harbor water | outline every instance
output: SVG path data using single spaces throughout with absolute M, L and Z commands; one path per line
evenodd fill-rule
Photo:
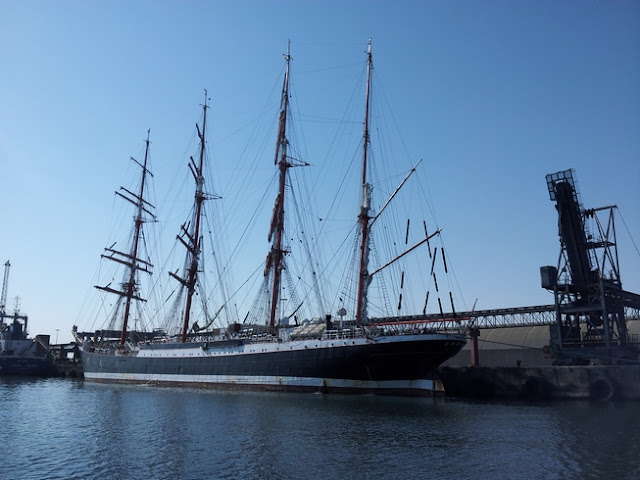
M 362 396 L 260 393 L 97 384 L 67 379 L 25 379 L 0 377 L 0 442 L 3 451 L 0 477 L 8 479 L 335 479 L 493 479 L 640 479 L 640 403 L 553 402 L 544 404 L 483 402 Z

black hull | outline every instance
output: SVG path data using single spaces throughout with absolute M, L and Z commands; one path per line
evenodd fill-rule
M 335 346 L 327 340 L 297 342 L 295 348 L 285 342 L 278 344 L 244 344 L 240 341 L 223 345 L 196 343 L 150 346 L 142 346 L 141 354 L 154 356 L 125 356 L 88 352 L 82 353 L 85 378 L 94 381 L 201 386 L 235 389 L 290 391 L 318 391 L 322 392 L 418 394 L 425 389 L 431 391 L 440 389 L 434 382 L 434 369 L 459 351 L 465 343 L 464 337 L 459 335 L 418 335 L 405 339 L 398 337 L 385 337 L 372 341 L 335 342 Z
M 0 375 L 13 376 L 24 376 L 47 377 L 56 375 L 56 370 L 53 364 L 49 360 L 42 358 L 5 357 L 0 356 Z

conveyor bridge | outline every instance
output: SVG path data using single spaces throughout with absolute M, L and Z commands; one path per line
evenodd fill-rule
M 393 317 L 383 317 L 371 319 L 372 324 L 399 325 L 414 324 L 418 327 L 424 327 L 439 330 L 453 330 L 463 328 L 475 328 L 484 329 L 552 325 L 556 323 L 556 305 L 546 305 L 468 311 L 442 315 L 436 314 Z M 640 296 L 630 293 L 624 292 L 629 294 L 625 297 L 625 317 L 629 320 L 640 320 L 640 305 L 637 301 Z

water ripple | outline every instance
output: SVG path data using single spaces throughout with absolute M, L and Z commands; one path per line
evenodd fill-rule
M 2 478 L 41 479 L 254 479 L 301 480 L 322 478 L 351 480 L 416 479 L 454 480 L 484 478 L 499 480 L 530 478 L 549 480 L 614 478 L 625 480 L 640 478 L 637 456 L 640 451 L 640 404 L 601 405 L 577 402 L 540 405 L 497 403 L 477 403 L 398 398 L 276 394 L 100 385 L 62 379 L 37 380 L 0 378 L 0 444 L 3 448 Z

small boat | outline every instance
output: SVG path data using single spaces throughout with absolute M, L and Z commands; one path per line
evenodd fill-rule
M 285 259 L 289 253 L 285 236 L 285 209 L 290 168 L 296 166 L 290 154 L 288 137 L 290 53 L 288 48 L 281 96 L 275 156 L 278 188 L 268 235 L 270 247 L 264 267 L 264 290 L 268 296 L 261 310 L 265 315 L 259 323 L 239 319 L 221 328 L 210 328 L 217 315 L 206 315 L 204 327 L 192 320 L 191 313 L 196 292 L 202 284 L 201 273 L 203 203 L 211 197 L 203 190 L 208 101 L 205 93 L 201 126 L 196 125 L 199 144 L 198 160 L 191 159 L 189 166 L 196 184 L 191 220 L 182 225 L 178 238 L 186 250 L 183 270 L 169 272 L 182 289 L 175 297 L 182 300 L 181 307 L 172 310 L 181 313 L 181 331 L 175 335 L 164 331 L 129 331 L 131 304 L 144 300 L 139 296 L 137 274 L 150 272 L 151 262 L 140 258 L 139 247 L 142 226 L 151 214 L 151 205 L 144 197 L 148 175 L 147 160 L 149 144 L 147 140 L 139 190 L 122 194 L 135 207 L 133 240 L 127 253 L 109 248 L 105 257 L 125 266 L 124 279 L 119 289 L 109 286 L 100 289 L 116 295 L 122 300 L 122 327 L 119 332 L 102 331 L 86 334 L 74 329 L 74 334 L 83 343 L 82 358 L 85 381 L 192 386 L 253 390 L 393 394 L 419 396 L 441 395 L 445 392 L 434 372 L 435 368 L 458 352 L 466 342 L 466 337 L 461 331 L 438 331 L 427 317 L 370 319 L 367 314 L 368 288 L 372 278 L 379 270 L 369 273 L 369 235 L 376 218 L 370 210 L 371 188 L 367 179 L 367 160 L 370 80 L 372 64 L 370 41 L 367 56 L 366 106 L 361 190 L 362 197 L 358 218 L 359 257 L 357 301 L 354 318 L 344 319 L 347 310 L 340 308 L 338 322 L 325 312 L 299 323 L 294 314 L 284 314 L 282 292 L 288 267 Z M 437 235 L 436 231 L 397 257 L 399 258 Z

